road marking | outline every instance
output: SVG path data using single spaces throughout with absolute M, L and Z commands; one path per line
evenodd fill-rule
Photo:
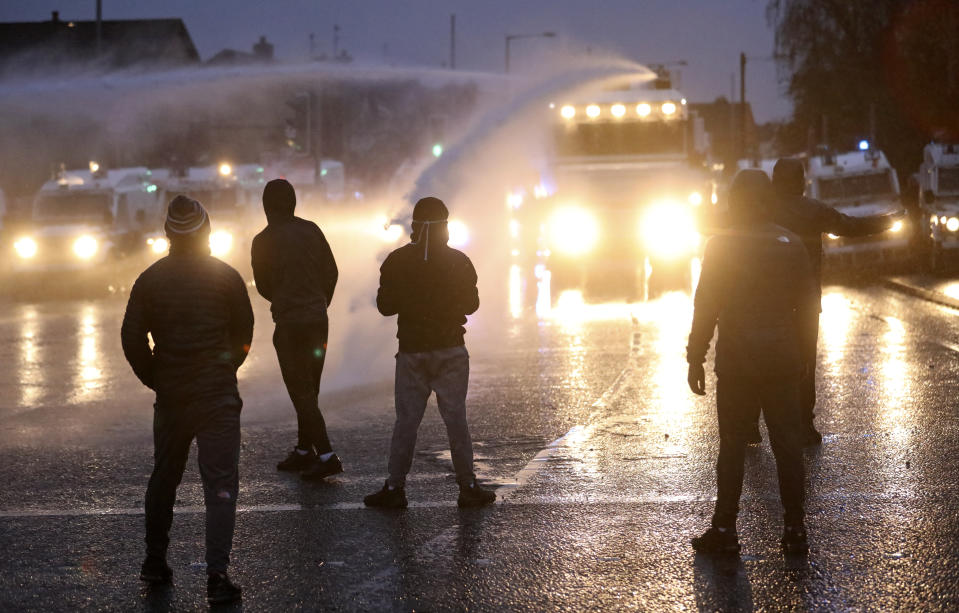
M 554 456 L 558 455 L 565 446 L 569 440 L 583 440 L 589 437 L 597 426 L 594 422 L 589 425 L 575 425 L 567 433 L 553 441 L 533 457 L 526 466 L 514 475 L 512 481 L 500 485 L 495 491 L 497 498 L 496 503 L 501 504 L 511 497 L 514 493 L 526 485 L 533 476 L 544 468 Z M 641 333 L 638 329 L 638 320 L 634 317 L 632 321 L 633 330 L 630 335 L 630 344 L 627 366 L 623 368 L 614 380 L 591 406 L 594 414 L 596 410 L 608 407 L 611 402 L 620 392 L 633 370 L 638 353 L 641 339 Z M 592 422 L 592 413 L 589 420 Z

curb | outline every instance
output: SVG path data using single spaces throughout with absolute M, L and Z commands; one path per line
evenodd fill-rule
M 957 310 L 959 310 L 959 300 L 950 297 L 937 291 L 917 286 L 896 278 L 888 278 L 884 280 L 883 285 L 888 288 L 897 291 L 931 302 Z

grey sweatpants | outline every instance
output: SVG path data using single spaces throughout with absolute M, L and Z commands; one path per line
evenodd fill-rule
M 395 392 L 396 420 L 392 437 L 389 462 L 389 485 L 396 488 L 404 487 L 407 474 L 411 467 L 418 430 L 430 395 L 435 391 L 440 414 L 446 426 L 456 478 L 459 484 L 470 484 L 474 479 L 472 445 L 466 417 L 466 399 L 469 376 L 469 355 L 464 345 L 440 350 L 412 353 L 398 352 L 396 359 Z

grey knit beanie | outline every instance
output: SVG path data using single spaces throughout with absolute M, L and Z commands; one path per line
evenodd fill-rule
M 182 195 L 178 195 L 169 204 L 166 221 L 164 226 L 167 236 L 172 238 L 185 236 L 198 232 L 205 226 L 209 227 L 209 217 L 203 206 L 197 201 Z

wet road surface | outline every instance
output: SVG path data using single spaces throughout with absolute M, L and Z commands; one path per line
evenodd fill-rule
M 427 411 L 407 492 L 412 505 L 404 512 L 363 509 L 362 497 L 382 486 L 392 422 L 392 396 L 388 365 L 395 347 L 391 320 L 338 332 L 334 311 L 331 355 L 339 343 L 372 346 L 376 359 L 332 362 L 321 399 L 333 442 L 347 471 L 323 484 L 307 484 L 273 467 L 293 443 L 294 417 L 276 368 L 264 301 L 254 299 L 258 324 L 251 357 L 240 373 L 244 400 L 240 506 L 231 574 L 245 589 L 242 609 L 251 610 L 954 610 L 959 607 L 959 410 L 959 312 L 879 286 L 827 290 L 821 331 L 818 422 L 825 443 L 807 451 L 809 557 L 785 559 L 778 547 L 781 525 L 774 464 L 768 442 L 749 450 L 740 524 L 741 557 L 719 561 L 694 555 L 687 540 L 707 527 L 715 492 L 714 463 L 718 446 L 713 376 L 704 399 L 686 390 L 684 351 L 691 315 L 690 297 L 674 293 L 646 304 L 590 305 L 565 299 L 550 313 L 516 312 L 486 303 L 466 337 L 473 361 L 469 405 L 479 477 L 498 488 L 499 504 L 483 510 L 457 510 L 446 435 L 436 410 Z M 202 496 L 193 456 L 179 492 L 170 556 L 176 580 L 170 589 L 147 593 L 136 578 L 142 555 L 142 498 L 151 467 L 151 398 L 124 362 L 117 337 L 124 301 L 1 303 L 0 307 L 0 539 L 0 610 L 193 610 L 205 608 Z

